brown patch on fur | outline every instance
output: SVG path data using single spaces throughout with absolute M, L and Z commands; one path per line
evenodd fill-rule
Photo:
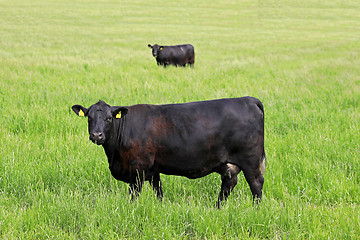
M 150 138 L 157 138 L 161 136 L 164 136 L 170 133 L 170 132 L 174 132 L 175 127 L 173 123 L 168 122 L 164 116 L 161 115 L 156 118 L 149 120 L 153 122 L 152 128 L 150 133 L 149 131 L 149 134 Z
M 150 172 L 154 165 L 155 160 L 156 156 L 161 148 L 162 148 L 159 143 L 159 139 L 163 136 L 165 136 L 170 132 L 168 131 L 173 131 L 174 127 L 171 123 L 170 125 L 164 116 L 160 116 L 154 119 L 149 117 L 148 120 L 151 124 L 149 129 L 144 129 L 146 137 L 146 139 L 140 139 L 131 141 L 129 144 L 120 150 L 120 158 L 123 160 L 122 163 L 124 171 L 128 173 L 131 177 L 135 174 L 141 173 L 145 173 L 145 175 Z
M 152 142 L 148 141 L 144 143 L 140 142 L 132 142 L 125 151 L 125 149 L 124 149 L 120 151 L 120 155 L 121 159 L 125 160 L 126 159 L 128 161 L 123 161 L 122 160 L 124 169 L 125 169 L 130 173 L 134 173 L 135 168 L 139 172 L 145 171 L 153 166 L 155 157 L 156 149 L 156 147 Z

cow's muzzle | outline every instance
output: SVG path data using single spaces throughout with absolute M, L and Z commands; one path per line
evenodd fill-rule
M 98 145 L 102 145 L 103 144 L 105 139 L 103 133 L 99 132 L 92 132 L 94 133 L 90 133 L 90 137 L 89 137 L 92 142 Z

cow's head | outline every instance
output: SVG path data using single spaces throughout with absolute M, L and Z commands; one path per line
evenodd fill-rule
M 105 143 L 109 137 L 112 132 L 115 120 L 124 117 L 127 113 L 128 109 L 124 107 L 115 107 L 111 106 L 100 100 L 100 101 L 92 105 L 88 109 L 80 105 L 76 105 L 72 106 L 72 110 L 79 116 L 84 117 L 88 117 L 88 123 L 89 139 L 96 144 L 101 145 Z
M 147 45 L 149 46 L 147 47 L 152 48 L 152 54 L 154 57 L 158 56 L 159 52 L 163 49 L 163 46 L 159 46 L 158 44 L 154 44 L 153 46 L 150 44 Z

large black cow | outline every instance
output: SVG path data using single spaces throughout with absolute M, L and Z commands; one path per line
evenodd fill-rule
M 169 65 L 182 66 L 186 66 L 186 64 L 193 66 L 195 61 L 195 57 L 194 48 L 191 44 L 178 45 L 170 46 L 160 46 L 157 44 L 154 45 L 148 44 L 148 48 L 152 48 L 152 53 L 154 57 L 156 57 L 157 64 L 166 66 Z
M 254 200 L 260 200 L 262 196 L 263 176 L 265 170 L 264 131 L 264 110 L 261 101 L 252 97 L 242 97 L 244 98 L 223 99 L 179 104 L 157 105 L 144 104 L 129 106 L 111 106 L 102 101 L 97 102 L 88 108 L 78 105 L 71 106 L 76 115 L 88 117 L 88 128 L 91 141 L 103 147 L 108 158 L 109 168 L 114 178 L 129 183 L 132 200 L 140 192 L 144 181 L 149 181 L 160 200 L 163 196 L 159 173 L 184 176 L 192 179 L 202 177 L 214 172 L 221 174 L 222 182 L 220 194 L 216 205 L 220 207 L 221 200 L 226 200 L 230 193 L 237 183 L 237 174 L 242 170 L 250 187 Z

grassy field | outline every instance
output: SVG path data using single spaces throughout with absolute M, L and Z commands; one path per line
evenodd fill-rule
M 0 1 L 0 239 L 287 239 L 360 239 L 360 233 L 360 18 L 360 2 L 355 0 L 323 1 L 319 0 L 291 1 L 260 0 L 256 1 L 216 0 L 212 1 L 100 0 L 49 1 L 33 0 Z M 265 144 L 268 162 L 265 177 L 263 202 L 257 207 L 253 207 L 249 188 L 241 172 L 239 182 L 226 204 L 219 211 L 214 207 L 220 188 L 220 176 L 213 174 L 197 180 L 162 175 L 165 200 L 159 203 L 147 183 L 141 195 L 134 203 L 130 203 L 127 184 L 117 181 L 111 176 L 103 149 L 88 140 L 87 121 L 71 112 L 71 105 L 80 104 L 87 107 L 101 99 L 112 105 L 130 105 L 140 103 L 164 104 L 247 95 L 256 97 L 263 101 L 265 109 Z M 195 68 L 158 68 L 147 43 L 168 45 L 186 43 L 195 45 Z

